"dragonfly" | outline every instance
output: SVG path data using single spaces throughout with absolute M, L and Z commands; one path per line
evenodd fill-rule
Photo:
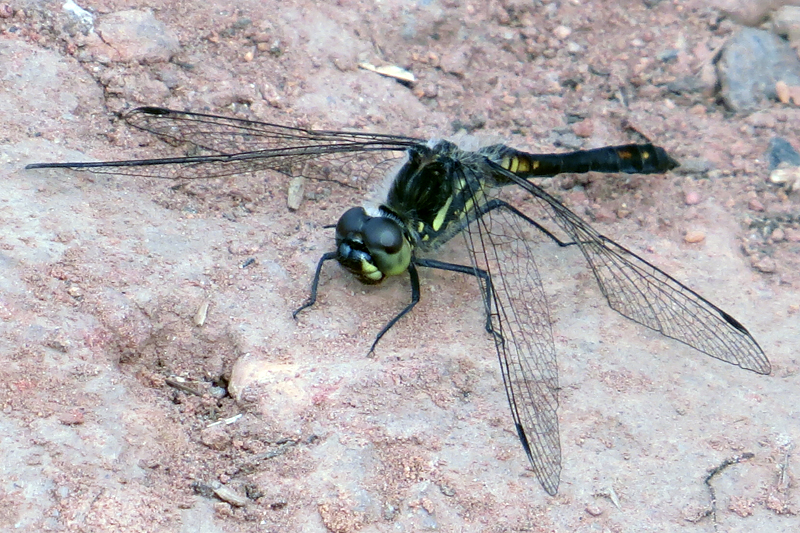
M 360 132 L 315 130 L 244 119 L 142 106 L 123 116 L 128 125 L 150 133 L 174 146 L 188 146 L 190 155 L 118 161 L 39 163 L 26 166 L 30 169 L 54 168 L 178 180 L 204 179 L 270 171 L 286 177 L 333 181 L 356 189 L 370 183 L 383 162 L 397 160 L 383 198 L 347 210 L 335 225 L 335 248 L 318 259 L 308 299 L 293 316 L 315 304 L 323 266 L 334 260 L 365 284 L 376 285 L 390 277 L 409 274 L 411 301 L 377 333 L 370 351 L 389 330 L 421 300 L 419 268 L 452 271 L 477 280 L 486 316 L 484 327 L 494 343 L 516 433 L 538 481 L 550 496 L 558 493 L 562 461 L 557 411 L 559 392 L 557 358 L 545 287 L 535 261 L 531 231 L 538 232 L 559 246 L 579 248 L 609 306 L 623 316 L 712 357 L 759 374 L 770 374 L 770 362 L 756 340 L 738 320 L 659 268 L 599 232 L 532 180 L 567 173 L 601 172 L 650 174 L 668 172 L 679 164 L 662 148 L 649 144 L 630 144 L 564 153 L 531 154 L 499 143 L 471 150 L 446 140 Z M 459 264 L 434 259 L 441 246 L 461 234 L 471 263 Z M 524 201 L 514 201 L 507 192 L 522 190 Z

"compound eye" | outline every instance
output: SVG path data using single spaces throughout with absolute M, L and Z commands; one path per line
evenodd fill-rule
M 391 256 L 399 253 L 403 248 L 405 241 L 403 237 L 401 229 L 397 223 L 392 220 L 381 217 L 377 217 L 369 219 L 363 227 L 364 242 L 368 250 L 374 253 L 379 251 L 387 254 Z
M 349 235 L 360 234 L 363 230 L 365 222 L 370 218 L 362 207 L 353 207 L 347 211 L 342 215 L 337 223 L 336 230 L 336 236 L 337 240 L 341 240 L 346 239 Z

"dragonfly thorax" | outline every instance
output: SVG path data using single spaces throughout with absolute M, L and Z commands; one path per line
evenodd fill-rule
M 369 216 L 362 207 L 355 207 L 350 209 L 341 216 L 336 227 L 336 257 L 339 263 L 365 284 L 378 284 L 386 277 L 400 274 L 406 271 L 411 261 L 411 246 L 399 222 L 386 216 Z

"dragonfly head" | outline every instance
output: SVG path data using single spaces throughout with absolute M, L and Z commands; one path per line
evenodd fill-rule
M 400 274 L 406 271 L 411 261 L 411 246 L 399 222 L 384 216 L 371 217 L 360 206 L 350 209 L 340 217 L 336 227 L 337 260 L 345 268 L 366 284 L 378 284 L 386 277 Z

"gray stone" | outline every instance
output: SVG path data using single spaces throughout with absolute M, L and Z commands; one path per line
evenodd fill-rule
M 776 98 L 775 84 L 782 80 L 790 86 L 800 85 L 800 59 L 787 42 L 768 32 L 747 27 L 734 36 L 725 46 L 718 61 L 717 68 L 721 89 L 720 94 L 726 106 L 733 111 L 747 111 L 757 109 L 764 100 Z

